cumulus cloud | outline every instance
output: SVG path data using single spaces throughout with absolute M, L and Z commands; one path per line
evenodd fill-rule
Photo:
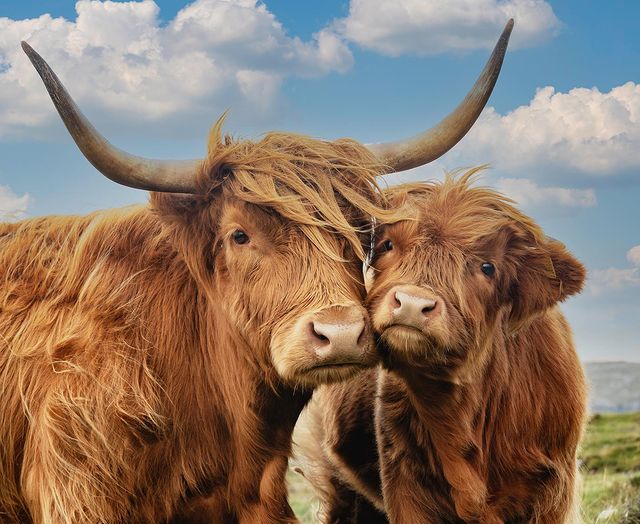
M 606 291 L 615 290 L 632 286 L 640 286 L 640 268 L 636 267 L 627 269 L 615 268 L 610 268 L 593 270 L 590 274 L 589 287 L 591 293 L 595 295 L 599 295 Z
M 15 195 L 9 187 L 0 185 L 0 220 L 3 221 L 18 219 L 23 217 L 26 213 L 30 200 L 30 196 L 27 194 L 20 196 Z
M 633 265 L 637 267 L 640 267 L 640 245 L 631 248 L 627 253 L 627 260 Z
M 575 88 L 566 93 L 557 92 L 551 87 L 545 87 L 539 90 L 529 104 L 502 115 L 491 108 L 486 109 L 468 136 L 448 158 L 449 162 L 463 162 L 467 159 L 491 163 L 496 169 L 514 174 L 557 176 L 577 173 L 594 178 L 613 177 L 640 168 L 640 157 L 637 153 L 640 149 L 640 84 L 629 82 L 603 93 L 596 88 Z
M 535 181 L 529 179 L 499 178 L 496 184 L 497 189 L 514 200 L 525 208 L 562 206 L 563 207 L 578 208 L 595 206 L 597 202 L 594 189 L 579 189 L 559 187 L 543 187 L 538 185 Z
M 249 113 L 274 107 L 283 78 L 290 76 L 312 76 L 350 69 L 353 59 L 351 53 L 341 38 L 329 29 L 321 30 L 308 41 L 288 36 L 282 25 L 263 3 L 256 0 L 196 0 L 185 7 L 166 25 L 159 23 L 159 7 L 151 0 L 123 2 L 80 0 L 76 3 L 77 18 L 73 21 L 44 14 L 36 19 L 18 20 L 0 17 L 0 136 L 16 133 L 52 121 L 54 114 L 40 81 L 19 46 L 20 40 L 27 40 L 53 67 L 83 108 L 92 107 L 107 114 L 114 113 L 125 119 L 150 121 L 206 112 L 213 120 L 227 107 Z
M 492 48 L 498 36 L 509 18 L 515 18 L 517 29 L 513 34 L 512 47 L 531 46 L 548 39 L 557 33 L 561 26 L 550 5 L 542 0 L 351 0 L 348 17 L 334 21 L 333 27 L 347 39 L 363 47 L 392 56 L 404 54 L 428 55 L 451 51 L 462 51 L 483 48 Z
M 589 288 L 592 295 L 599 295 L 610 290 L 617 290 L 640 286 L 640 245 L 631 248 L 626 255 L 627 259 L 633 267 L 629 268 L 620 268 L 612 267 L 604 269 L 596 269 L 590 273 Z
M 518 206 L 536 213 L 544 213 L 548 215 L 564 214 L 568 211 L 594 207 L 598 204 L 595 188 L 579 188 L 550 185 L 544 185 L 531 178 L 516 178 L 508 176 L 489 165 L 490 168 L 481 172 L 479 176 L 479 183 L 493 188 L 515 201 Z M 383 178 L 389 186 L 411 181 L 442 180 L 447 172 L 464 172 L 468 166 L 474 166 L 474 161 L 469 157 L 452 159 L 451 153 L 436 162 L 410 170 L 389 175 Z M 479 164 L 478 159 L 483 157 L 477 157 L 475 165 Z
M 640 166 L 640 84 L 629 82 L 603 93 L 596 88 L 576 88 L 566 92 L 557 92 L 551 87 L 540 88 L 530 102 L 502 115 L 491 107 L 487 107 L 466 137 L 448 153 L 432 164 L 389 178 L 392 183 L 408 179 L 421 180 L 437 177 L 444 171 L 452 171 L 462 167 L 488 163 L 492 168 L 482 177 L 525 207 L 536 207 L 573 209 L 597 206 L 596 191 L 598 187 L 636 175 Z

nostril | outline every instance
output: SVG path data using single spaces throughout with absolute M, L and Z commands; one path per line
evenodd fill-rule
M 426 304 L 425 304 L 421 311 L 425 315 L 429 313 L 435 309 L 437 305 L 437 301 L 430 301 Z
M 329 343 L 330 341 L 328 337 L 321 332 L 319 327 L 314 323 L 312 321 L 311 326 L 311 330 L 314 337 L 320 341 L 324 343 Z
M 394 301 L 394 305 L 397 309 L 398 308 L 402 306 L 402 303 L 399 297 L 398 296 L 398 292 L 395 292 L 393 296 Z

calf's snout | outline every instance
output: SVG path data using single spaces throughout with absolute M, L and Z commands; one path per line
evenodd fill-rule
M 395 324 L 405 325 L 422 330 L 431 321 L 441 316 L 443 307 L 441 298 L 434 293 L 424 288 L 418 286 L 404 285 L 399 286 L 394 286 L 387 294 L 386 300 L 391 311 L 392 323 Z

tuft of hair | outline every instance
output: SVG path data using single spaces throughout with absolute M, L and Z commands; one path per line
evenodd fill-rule
M 211 129 L 208 144 L 208 154 L 197 180 L 197 188 L 202 195 L 211 195 L 222 189 L 243 201 L 268 208 L 299 226 L 304 233 L 323 253 L 334 259 L 341 259 L 334 249 L 318 232 L 318 228 L 335 232 L 349 242 L 359 258 L 365 258 L 360 235 L 368 231 L 371 217 L 382 224 L 399 220 L 398 212 L 386 206 L 386 200 L 376 181 L 377 177 L 385 172 L 385 168 L 365 146 L 351 139 L 341 139 L 331 142 L 302 135 L 278 132 L 267 133 L 260 141 L 236 140 L 228 136 L 222 137 L 221 129 L 224 119 L 224 114 Z
M 468 169 L 446 172 L 444 181 L 432 181 L 402 184 L 387 189 L 384 194 L 391 202 L 400 203 L 409 195 L 415 196 L 418 205 L 428 202 L 431 213 L 437 215 L 439 219 L 449 224 L 447 231 L 454 238 L 472 243 L 492 234 L 499 228 L 515 223 L 521 226 L 530 238 L 532 246 L 543 245 L 547 239 L 541 227 L 531 218 L 515 207 L 515 201 L 494 189 L 486 186 L 476 185 L 482 172 L 487 169 L 487 164 Z

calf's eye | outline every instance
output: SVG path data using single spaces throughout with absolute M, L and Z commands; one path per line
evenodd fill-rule
M 390 239 L 386 239 L 380 246 L 378 250 L 379 255 L 380 254 L 384 253 L 393 249 L 393 243 Z
M 239 229 L 236 229 L 231 235 L 231 236 L 233 240 L 236 244 L 245 244 L 249 242 L 249 236 L 243 231 Z
M 481 271 L 486 275 L 490 277 L 493 277 L 495 273 L 495 266 L 491 263 L 487 262 L 483 262 L 481 266 Z

